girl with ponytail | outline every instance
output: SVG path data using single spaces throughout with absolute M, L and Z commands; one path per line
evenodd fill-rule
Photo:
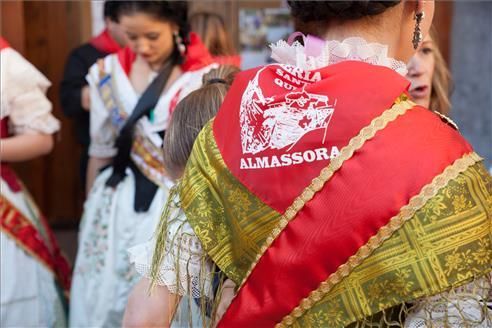
M 164 140 L 164 163 L 168 174 L 178 181 L 171 191 L 154 238 L 150 241 L 136 246 L 130 250 L 131 260 L 142 278 L 130 294 L 123 325 L 131 327 L 158 327 L 168 326 L 172 321 L 172 326 L 180 327 L 193 326 L 210 326 L 217 314 L 220 297 L 217 297 L 218 291 L 224 290 L 224 277 L 203 249 L 202 244 L 192 229 L 179 205 L 180 201 L 178 194 L 179 182 L 199 132 L 215 115 L 220 107 L 238 69 L 232 66 L 220 66 L 204 76 L 202 87 L 190 94 L 180 102 L 175 111 Z
M 187 18 L 187 3 L 182 1 L 121 1 L 118 13 L 118 17 L 130 45 L 116 54 L 107 56 L 92 67 L 87 76 L 91 92 L 91 105 L 90 112 L 91 134 L 90 157 L 87 178 L 88 195 L 80 228 L 78 253 L 75 266 L 70 311 L 70 326 L 86 327 L 120 326 L 129 291 L 138 279 L 128 260 L 127 249 L 150 238 L 158 221 L 160 211 L 172 184 L 164 167 L 162 154 L 163 140 L 173 111 L 179 101 L 201 85 L 203 75 L 216 66 L 197 35 L 190 33 Z

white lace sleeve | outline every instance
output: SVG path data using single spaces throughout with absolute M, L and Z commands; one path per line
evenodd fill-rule
M 2 117 L 9 116 L 11 128 L 14 134 L 35 133 L 51 134 L 57 132 L 60 128 L 60 123 L 52 114 L 52 104 L 47 98 L 46 93 L 51 84 L 47 78 L 30 63 L 17 52 L 10 48 L 1 51 L 1 91 Z
M 422 299 L 417 302 L 409 313 L 405 321 L 405 328 L 444 327 L 466 327 L 481 328 L 492 327 L 492 310 L 487 307 L 487 299 L 491 290 L 491 280 L 492 276 L 489 274 L 468 284 L 434 296 Z
M 165 254 L 159 270 L 157 284 L 167 287 L 170 292 L 184 296 L 187 295 L 196 298 L 200 298 L 204 296 L 211 298 L 212 294 L 211 282 L 213 273 L 213 263 L 203 250 L 200 241 L 193 231 L 182 210 L 176 208 L 174 213 L 168 221 L 168 232 L 165 249 Z M 146 243 L 135 246 L 129 250 L 130 258 L 134 265 L 138 273 L 145 277 L 150 278 L 151 268 L 155 245 L 155 239 Z

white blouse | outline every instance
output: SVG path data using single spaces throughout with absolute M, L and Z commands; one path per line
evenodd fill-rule
M 115 142 L 118 132 L 111 119 L 111 113 L 102 100 L 98 85 L 102 77 L 98 63 L 96 63 L 90 69 L 86 78 L 90 87 L 90 127 L 91 143 L 89 149 L 89 154 L 95 157 L 106 158 L 116 156 Z M 152 122 L 145 116 L 138 121 L 137 125 L 157 147 L 162 147 L 162 139 L 158 133 L 168 128 L 170 117 L 170 106 L 201 86 L 203 75 L 213 68 L 217 67 L 217 64 L 212 64 L 199 70 L 184 72 L 160 98 L 154 110 L 154 118 Z M 117 53 L 104 57 L 104 75 L 111 74 L 112 95 L 119 110 L 128 116 L 130 116 L 140 97 L 131 84 L 118 59 Z
M 11 130 L 14 134 L 35 133 L 53 134 L 60 129 L 60 123 L 51 113 L 52 109 L 52 105 L 46 96 L 47 89 L 52 85 L 48 79 L 16 51 L 11 48 L 7 48 L 0 51 L 1 65 L 1 118 L 9 117 L 9 122 Z

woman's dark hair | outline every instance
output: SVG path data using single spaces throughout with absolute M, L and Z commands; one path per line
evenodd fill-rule
M 183 170 L 190 155 L 194 142 L 204 125 L 215 116 L 234 78 L 235 74 L 239 71 L 238 68 L 231 66 L 222 66 L 212 70 L 203 76 L 203 86 L 192 92 L 178 103 L 174 112 L 169 126 L 166 132 L 163 145 L 164 151 L 164 165 L 168 173 L 172 178 L 177 179 Z
M 105 18 L 109 18 L 112 22 L 118 23 L 119 7 L 120 7 L 121 1 L 110 0 L 106 0 L 104 3 L 104 9 L 103 13 Z
M 121 129 L 115 144 L 118 150 L 116 155 L 113 159 L 112 164 L 113 172 L 106 182 L 106 185 L 114 188 L 125 178 L 127 167 L 132 168 L 130 156 L 133 143 L 135 126 L 142 117 L 149 114 L 151 110 L 155 107 L 170 76 L 174 66 L 182 63 L 185 59 L 177 47 L 175 42 L 173 53 L 167 59 L 158 75 L 151 83 L 144 92 L 140 98 L 130 116 L 129 116 Z M 118 18 L 125 16 L 130 16 L 136 13 L 143 13 L 162 21 L 175 23 L 179 29 L 179 35 L 186 46 L 189 42 L 189 27 L 187 17 L 187 3 L 183 1 L 119 1 Z M 136 187 L 135 196 L 135 203 L 134 207 L 136 212 L 143 212 L 147 211 L 158 187 L 137 170 L 135 172 L 135 183 Z
M 179 29 L 179 34 L 185 46 L 189 44 L 189 35 L 190 29 L 188 19 L 188 5 L 186 1 L 119 1 L 118 16 L 131 15 L 135 13 L 144 13 L 154 17 L 159 20 L 175 23 Z M 184 59 L 177 48 L 176 46 L 172 55 L 178 64 L 182 63 Z
M 343 20 L 351 20 L 369 16 L 374 16 L 382 13 L 388 9 L 400 3 L 400 0 L 396 1 L 375 1 L 367 0 L 365 1 L 287 1 L 291 9 L 291 15 L 297 20 L 301 22 L 310 22 L 327 21 L 332 19 Z

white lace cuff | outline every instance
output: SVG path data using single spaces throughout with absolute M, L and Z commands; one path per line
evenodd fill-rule
M 486 305 L 488 295 L 491 289 L 491 275 L 486 275 L 485 277 L 478 279 L 471 283 L 434 296 L 422 299 L 416 302 L 415 306 L 408 315 L 405 322 L 405 328 L 444 327 L 468 327 L 481 328 L 492 327 L 492 312 Z
M 213 263 L 202 250 L 199 239 L 194 235 L 182 232 L 178 234 L 169 231 L 164 258 L 161 263 L 159 269 L 156 282 L 159 285 L 167 287 L 171 293 L 177 294 L 182 296 L 186 295 L 195 298 L 207 297 L 212 299 Z M 153 257 L 155 245 L 155 239 L 146 243 L 138 245 L 129 249 L 130 260 L 134 265 L 137 272 L 144 277 L 151 279 L 152 256 Z M 170 245 L 173 240 L 172 246 L 167 246 Z

